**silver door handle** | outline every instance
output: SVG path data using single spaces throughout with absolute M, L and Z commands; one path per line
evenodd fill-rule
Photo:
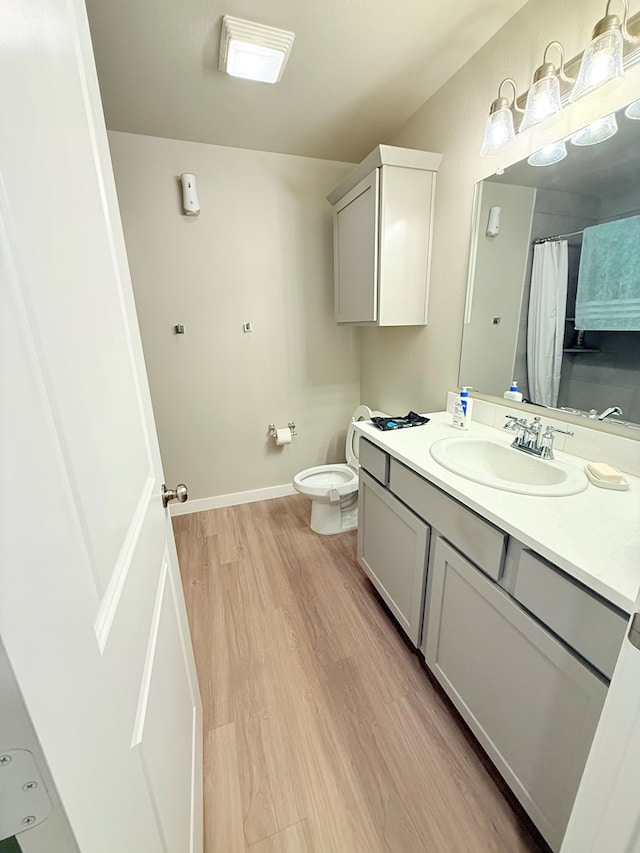
M 175 489 L 168 489 L 164 483 L 162 489 L 162 498 L 163 506 L 166 508 L 171 500 L 177 500 L 181 503 L 184 503 L 188 498 L 188 487 L 184 484 L 178 484 Z

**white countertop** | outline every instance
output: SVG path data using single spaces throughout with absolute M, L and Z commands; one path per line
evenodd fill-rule
M 383 432 L 369 422 L 356 423 L 359 432 L 395 458 L 553 563 L 612 603 L 629 613 L 633 611 L 640 581 L 640 478 L 624 474 L 632 482 L 628 491 L 608 490 L 589 484 L 586 490 L 576 495 L 561 497 L 542 497 L 522 495 L 491 488 L 466 479 L 445 469 L 430 456 L 429 448 L 434 442 L 445 437 L 461 436 L 484 437 L 509 444 L 514 435 L 473 421 L 468 431 L 461 431 L 451 426 L 451 415 L 445 411 L 427 415 L 432 419 L 426 426 Z M 587 460 L 562 452 L 555 452 L 556 460 L 583 468 Z

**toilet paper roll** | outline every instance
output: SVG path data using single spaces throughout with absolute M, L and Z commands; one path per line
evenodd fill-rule
M 276 430 L 275 442 L 277 446 L 281 446 L 289 444 L 292 442 L 292 434 L 290 428 L 282 428 Z

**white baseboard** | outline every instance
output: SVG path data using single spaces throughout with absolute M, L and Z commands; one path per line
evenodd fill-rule
M 291 483 L 286 484 L 205 498 L 190 500 L 183 504 L 171 504 L 169 513 L 174 516 L 199 512 L 224 507 L 237 505 L 293 495 L 296 491 Z

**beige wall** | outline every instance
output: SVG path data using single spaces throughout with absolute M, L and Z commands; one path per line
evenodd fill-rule
M 392 413 L 441 409 L 447 388 L 456 388 L 466 287 L 474 183 L 492 173 L 498 165 L 510 165 L 547 143 L 640 96 L 640 66 L 629 70 L 626 81 L 612 92 L 592 96 L 566 110 L 561 122 L 549 130 L 529 133 L 505 156 L 503 164 L 479 158 L 478 154 L 488 110 L 502 78 L 514 77 L 520 93 L 528 88 L 532 73 L 541 62 L 545 45 L 554 38 L 563 42 L 569 58 L 579 53 L 590 40 L 592 27 L 604 13 L 603 0 L 530 0 L 461 70 L 416 112 L 395 137 L 384 142 L 439 152 L 444 155 L 437 182 L 429 319 L 427 328 L 401 329 L 365 329 L 362 334 L 361 395 L 369 404 Z
M 509 387 L 513 379 L 522 383 L 522 378 L 514 372 L 514 365 L 527 258 L 529 253 L 531 228 L 536 192 L 534 188 L 487 182 L 483 182 L 476 226 L 477 237 L 473 275 L 474 281 L 461 352 L 460 382 L 484 393 L 502 395 Z M 489 212 L 492 207 L 501 207 L 500 233 L 492 238 L 486 235 Z M 499 324 L 492 321 L 497 317 L 501 318 Z
M 191 498 L 203 498 L 287 483 L 303 467 L 344 459 L 344 438 L 348 421 L 359 400 L 359 330 L 336 326 L 333 319 L 332 243 L 331 209 L 325 197 L 352 167 L 341 163 L 112 132 L 109 138 L 167 483 L 187 482 Z M 184 171 L 196 174 L 202 211 L 199 217 L 182 216 L 177 176 Z M 292 445 L 278 449 L 266 437 L 269 422 L 284 426 L 293 418 L 300 432 Z M 185 323 L 185 336 L 173 335 L 175 323 Z M 242 322 L 251 321 L 255 331 L 243 334 Z

